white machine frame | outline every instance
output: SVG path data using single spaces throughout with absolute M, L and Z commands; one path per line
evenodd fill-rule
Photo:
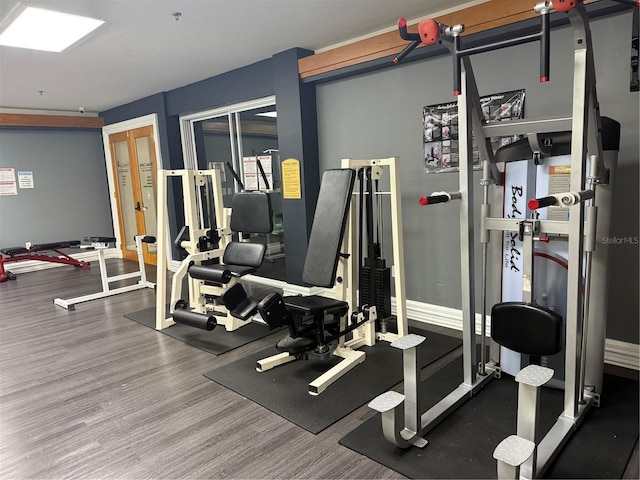
M 175 305 L 181 297 L 183 279 L 188 275 L 188 268 L 192 265 L 200 265 L 203 261 L 222 258 L 226 246 L 230 240 L 231 232 L 229 227 L 231 208 L 219 208 L 223 203 L 220 169 L 202 170 L 168 170 L 160 169 L 158 173 L 158 196 L 160 208 L 158 210 L 158 225 L 168 225 L 167 202 L 168 182 L 170 178 L 181 178 L 184 202 L 185 224 L 189 226 L 189 240 L 181 242 L 181 246 L 187 251 L 188 255 L 181 263 L 179 268 L 173 275 L 170 302 L 170 313 L 173 313 Z M 218 325 L 224 326 L 227 331 L 232 331 L 252 322 L 233 317 L 223 305 L 206 303 L 206 295 L 218 297 L 227 288 L 233 285 L 234 279 L 223 287 L 206 285 L 204 280 L 189 278 L 189 310 L 197 313 L 206 314 L 214 312 Z M 170 242 L 167 236 L 167 229 L 159 229 L 158 242 L 158 291 L 156 303 L 156 329 L 161 330 L 171 326 L 176 322 L 165 316 L 167 300 L 167 265 L 168 259 L 167 250 Z M 206 185 L 211 185 L 212 202 L 215 210 L 216 231 L 219 237 L 218 247 L 211 250 L 199 251 L 198 239 L 214 228 L 205 225 L 203 217 L 203 204 L 197 189 Z
M 388 169 L 390 184 L 389 194 L 391 202 L 391 222 L 393 246 L 393 269 L 396 303 L 396 314 L 398 333 L 375 331 L 376 309 L 373 305 L 368 312 L 369 318 L 365 323 L 353 331 L 353 339 L 346 341 L 342 336 L 333 355 L 344 359 L 309 384 L 309 394 L 314 395 L 320 394 L 334 382 L 365 360 L 366 354 L 358 349 L 363 346 L 374 346 L 376 341 L 393 341 L 408 334 L 404 271 L 404 250 L 401 236 L 402 224 L 401 201 L 398 188 L 399 184 L 398 157 L 361 160 L 343 159 L 341 167 L 357 170 L 363 168 L 372 167 L 372 178 L 377 179 L 382 178 L 384 170 Z M 343 280 L 337 282 L 333 292 L 336 299 L 347 302 L 353 311 L 358 304 L 358 293 L 356 283 L 358 265 L 354 258 L 357 248 L 357 202 L 351 201 L 342 250 L 346 255 L 341 256 L 336 277 Z M 295 355 L 285 352 L 257 361 L 257 372 L 263 372 L 297 359 Z M 340 328 L 342 332 L 347 326 L 348 312 L 341 320 Z M 359 312 L 357 321 L 363 320 L 365 313 Z
M 147 280 L 143 255 L 142 242 L 144 235 L 136 235 L 135 240 L 139 267 L 139 271 L 109 277 L 106 264 L 104 252 L 109 246 L 109 242 L 92 242 L 90 247 L 97 251 L 101 277 L 102 291 L 69 299 L 54 298 L 54 304 L 71 311 L 75 310 L 75 305 L 81 303 L 146 288 L 155 289 L 155 284 Z M 135 284 L 112 289 L 109 284 L 125 280 L 132 279 L 140 278 Z
M 370 407 L 382 413 L 382 424 L 386 439 L 402 448 L 427 445 L 422 437 L 469 399 L 487 382 L 500 374 L 499 346 L 491 340 L 490 361 L 485 361 L 485 333 L 486 304 L 482 308 L 481 360 L 476 357 L 474 229 L 472 131 L 475 136 L 483 162 L 483 180 L 484 200 L 480 210 L 480 237 L 486 262 L 490 232 L 520 232 L 525 222 L 525 241 L 531 242 L 533 235 L 547 234 L 565 237 L 568 243 L 568 270 L 565 363 L 564 408 L 554 425 L 536 446 L 526 439 L 518 444 L 527 452 L 511 464 L 498 454 L 499 474 L 524 478 L 536 478 L 543 474 L 580 423 L 591 406 L 597 406 L 602 388 L 606 310 L 607 247 L 599 244 L 596 250 L 596 238 L 606 236 L 607 221 L 596 227 L 596 211 L 599 206 L 603 217 L 609 216 L 611 191 L 608 186 L 616 161 L 603 156 L 599 108 L 596 95 L 592 43 L 587 14 L 582 3 L 578 2 L 577 6 L 568 12 L 574 35 L 573 111 L 570 118 L 514 121 L 486 126 L 481 123 L 482 111 L 469 54 L 457 57 L 459 36 L 465 28 L 461 25 L 447 27 L 440 25 L 441 33 L 460 62 L 461 88 L 458 97 L 459 144 L 460 148 L 459 191 L 449 195 L 460 200 L 461 259 L 464 381 L 457 388 L 421 415 L 418 411 L 419 370 L 415 365 L 415 349 L 423 339 L 412 335 L 392 345 L 402 350 L 405 365 L 404 394 L 389 391 L 370 402 Z M 572 131 L 570 192 L 596 191 L 569 205 L 570 221 L 500 218 L 490 217 L 489 188 L 496 178 L 493 153 L 482 140 L 492 136 Z M 533 401 L 523 401 L 530 411 L 521 429 L 519 414 L 518 433 L 535 431 L 535 414 L 532 410 Z M 584 272 L 591 278 L 591 300 L 582 301 L 582 276 Z M 539 385 L 526 378 L 521 384 L 521 395 L 530 396 Z M 539 13 L 548 14 L 549 4 L 535 6 Z M 483 275 L 483 297 L 486 298 L 487 275 Z M 525 280 L 524 301 L 532 299 L 527 294 Z M 589 154 L 590 172 L 585 168 Z

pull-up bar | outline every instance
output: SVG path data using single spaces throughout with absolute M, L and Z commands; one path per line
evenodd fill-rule
M 441 38 L 452 38 L 453 46 L 452 50 L 454 70 L 454 95 L 458 96 L 461 91 L 461 77 L 460 60 L 464 57 L 540 40 L 540 81 L 545 82 L 549 80 L 549 56 L 550 52 L 549 33 L 549 21 L 550 1 L 544 1 L 535 5 L 534 10 L 541 15 L 541 26 L 539 32 L 528 35 L 511 38 L 500 41 L 474 47 L 463 49 L 460 44 L 460 36 L 464 31 L 464 25 L 458 24 L 450 27 L 440 23 L 433 19 L 422 20 L 418 26 L 418 33 L 411 34 L 407 32 L 406 19 L 402 18 L 398 21 L 400 37 L 411 42 L 400 54 L 393 59 L 393 63 L 398 63 L 420 44 L 431 45 L 441 42 Z

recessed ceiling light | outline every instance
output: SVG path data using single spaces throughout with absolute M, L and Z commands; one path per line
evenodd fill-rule
M 26 7 L 0 35 L 0 45 L 56 52 L 61 52 L 79 40 L 104 23 L 102 20 L 38 8 Z

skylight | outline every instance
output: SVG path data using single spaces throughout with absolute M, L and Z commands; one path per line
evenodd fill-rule
M 32 7 L 26 7 L 0 35 L 0 45 L 55 52 L 61 52 L 78 41 L 105 22 L 97 19 Z

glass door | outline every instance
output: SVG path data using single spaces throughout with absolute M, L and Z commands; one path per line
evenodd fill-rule
M 155 155 L 155 145 L 153 139 L 153 127 L 149 126 L 109 135 L 109 140 L 113 166 L 113 170 L 116 174 L 116 203 L 118 207 L 121 238 L 120 247 L 124 258 L 137 261 L 137 253 L 135 241 L 135 235 L 145 235 L 156 236 L 157 229 L 156 222 L 156 177 L 157 165 Z M 146 264 L 156 265 L 156 247 L 143 242 L 143 256 Z

